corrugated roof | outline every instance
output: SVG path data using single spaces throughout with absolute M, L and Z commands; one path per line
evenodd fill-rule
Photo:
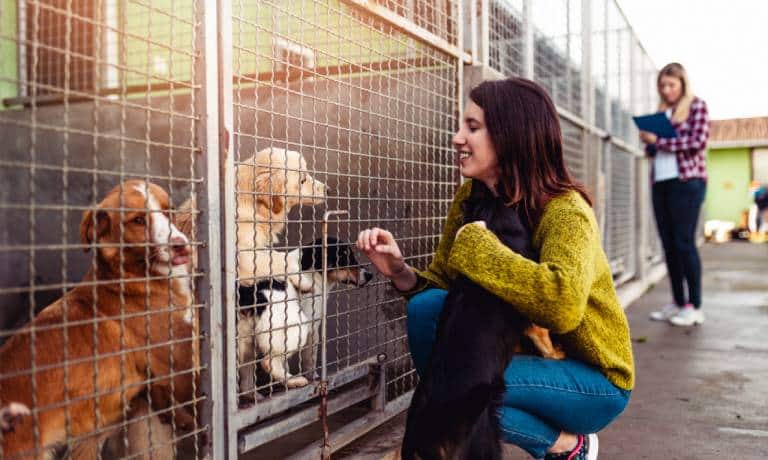
M 768 137 L 768 117 L 755 117 L 751 118 L 744 118 L 721 120 L 713 120 L 711 123 L 710 142 L 743 142 L 753 140 L 758 140 L 765 141 Z

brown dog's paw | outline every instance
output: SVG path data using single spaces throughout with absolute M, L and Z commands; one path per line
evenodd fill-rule
M 566 358 L 566 356 L 564 352 L 558 347 L 554 347 L 546 353 L 543 356 L 548 359 L 562 360 Z
M 550 359 L 555 359 L 560 360 L 565 359 L 565 354 L 560 346 L 553 344 L 550 335 L 549 330 L 533 324 L 525 329 L 524 333 L 534 344 L 541 356 Z

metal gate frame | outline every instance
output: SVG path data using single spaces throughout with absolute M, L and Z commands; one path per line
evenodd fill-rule
M 305 388 L 292 391 L 272 400 L 244 410 L 238 406 L 237 393 L 236 350 L 227 344 L 236 332 L 235 315 L 229 314 L 227 306 L 234 303 L 236 278 L 235 217 L 235 185 L 234 146 L 232 0 L 201 0 L 198 15 L 201 25 L 198 76 L 205 95 L 197 99 L 205 122 L 200 124 L 199 140 L 207 158 L 205 165 L 208 178 L 205 201 L 208 212 L 203 215 L 205 237 L 209 243 L 201 260 L 209 283 L 200 287 L 200 295 L 208 300 L 210 308 L 202 323 L 210 344 L 203 353 L 203 361 L 208 372 L 202 388 L 210 398 L 209 412 L 203 414 L 204 420 L 211 420 L 212 457 L 235 459 L 242 453 L 319 420 L 324 424 L 323 440 L 318 444 L 310 444 L 295 454 L 294 458 L 317 456 L 323 458 L 406 409 L 410 402 L 412 391 L 387 402 L 385 386 L 386 378 L 380 357 L 361 362 Z M 457 59 L 456 75 L 458 98 L 458 114 L 462 113 L 467 84 L 475 83 L 479 73 L 483 78 L 503 78 L 502 74 L 489 67 L 489 0 L 462 2 L 456 12 L 457 42 L 465 46 L 456 46 L 384 7 L 362 0 L 340 0 L 344 4 L 361 9 L 417 40 Z M 640 171 L 641 154 L 637 148 L 612 136 L 610 95 L 605 94 L 604 117 L 607 125 L 600 129 L 595 124 L 595 86 L 592 76 L 591 49 L 591 0 L 582 0 L 582 29 L 587 32 L 581 43 L 583 74 L 589 76 L 581 81 L 581 116 L 559 106 L 557 111 L 564 120 L 582 130 L 583 180 L 595 190 L 601 173 L 606 176 L 602 213 L 607 214 L 606 227 L 610 230 L 611 187 L 612 154 L 621 150 L 635 164 L 633 169 Z M 647 233 L 637 231 L 643 220 L 640 216 L 647 213 L 646 194 L 636 192 L 643 179 L 639 173 L 632 174 L 631 197 L 644 202 L 635 207 L 630 218 L 632 251 L 620 276 L 619 283 L 643 272 L 647 261 L 640 254 Z M 327 417 L 358 402 L 372 398 L 374 411 L 332 434 L 327 430 Z M 533 78 L 534 50 L 530 0 L 525 0 L 523 14 L 525 22 L 522 68 L 526 77 Z M 320 404 L 297 412 L 286 420 L 252 429 L 254 424 L 292 407 L 319 397 Z M 367 376 L 370 386 L 328 399 L 328 391 Z M 605 242 L 610 245 L 610 232 L 606 231 Z
M 197 288 L 199 298 L 209 306 L 200 317 L 201 335 L 207 339 L 201 353 L 201 388 L 208 401 L 201 414 L 201 419 L 210 423 L 207 457 L 216 459 L 225 458 L 226 448 L 225 426 L 226 420 L 225 391 L 221 384 L 225 378 L 225 369 L 221 356 L 224 351 L 225 338 L 222 324 L 225 306 L 230 304 L 232 297 L 232 289 L 222 289 L 222 279 L 229 279 L 226 268 L 234 265 L 234 253 L 222 252 L 227 236 L 232 235 L 234 222 L 227 223 L 228 214 L 222 211 L 222 200 L 231 195 L 226 193 L 226 178 L 221 178 L 222 165 L 227 163 L 229 140 L 227 132 L 222 130 L 224 112 L 219 109 L 225 105 L 223 98 L 227 93 L 220 86 L 219 65 L 224 56 L 219 53 L 220 9 L 218 0 L 196 0 L 197 13 L 196 20 L 201 29 L 195 44 L 198 56 L 195 86 L 201 94 L 196 99 L 196 111 L 201 117 L 197 134 L 199 147 L 205 157 L 205 162 L 197 162 L 198 168 L 203 168 L 206 179 L 204 195 L 200 201 L 207 212 L 202 213 L 199 229 L 201 241 L 208 243 L 199 250 L 199 269 L 206 274 L 199 282 Z M 222 272 L 218 267 L 226 267 Z
M 209 63 L 216 62 L 215 73 L 211 64 L 200 75 L 205 77 L 206 100 L 204 140 L 209 180 L 207 226 L 210 237 L 220 228 L 220 241 L 209 240 L 207 267 L 223 267 L 221 274 L 208 270 L 210 285 L 207 292 L 211 307 L 206 330 L 210 334 L 206 365 L 210 373 L 205 386 L 211 399 L 213 457 L 235 459 L 239 454 L 318 420 L 325 422 L 329 415 L 362 400 L 374 398 L 374 411 L 331 435 L 325 426 L 322 443 L 309 445 L 295 454 L 294 458 L 303 458 L 311 455 L 325 457 L 408 407 L 412 391 L 387 403 L 384 387 L 385 369 L 376 357 L 343 370 L 320 382 L 244 410 L 237 405 L 236 349 L 225 346 L 236 333 L 235 317 L 225 307 L 234 303 L 236 278 L 235 245 L 235 190 L 233 103 L 233 29 L 232 0 L 204 0 L 200 11 L 203 28 L 204 53 Z M 613 0 L 581 0 L 582 54 L 581 82 L 580 115 L 558 105 L 558 112 L 563 119 L 581 131 L 582 180 L 605 196 L 598 198 L 598 213 L 606 216 L 606 228 L 610 230 L 611 186 L 612 154 L 619 150 L 630 157 L 637 171 L 642 154 L 637 147 L 611 135 L 611 98 L 606 90 L 604 105 L 606 126 L 597 127 L 595 123 L 596 98 L 592 64 L 592 1 L 614 6 Z M 503 74 L 489 66 L 490 45 L 489 0 L 460 0 L 456 13 L 457 45 L 452 44 L 384 7 L 364 0 L 339 0 L 342 4 L 361 9 L 423 44 L 457 58 L 456 76 L 458 97 L 458 114 L 462 113 L 467 84 L 477 83 L 478 78 L 504 78 Z M 619 283 L 644 272 L 644 264 L 653 262 L 639 256 L 646 239 L 638 236 L 638 229 L 648 208 L 645 202 L 630 210 L 631 252 L 621 273 L 617 273 Z M 523 43 L 521 67 L 526 78 L 534 78 L 535 52 L 532 18 L 532 0 L 523 0 Z M 287 419 L 270 425 L 247 429 L 259 421 L 320 396 L 320 405 L 299 411 Z M 328 391 L 367 376 L 370 383 L 369 389 L 345 394 L 328 401 Z M 643 180 L 639 174 L 631 174 L 630 196 L 643 201 L 647 194 L 636 193 Z M 601 174 L 605 179 L 603 192 L 597 190 Z M 216 21 L 203 12 L 216 10 Z M 634 99 L 636 90 L 634 81 L 629 88 Z M 609 75 L 606 66 L 604 87 L 608 85 Z M 606 231 L 604 242 L 610 243 L 610 231 Z
M 208 211 L 203 217 L 208 244 L 201 259 L 204 271 L 209 274 L 208 284 L 200 288 L 200 295 L 209 300 L 210 310 L 202 324 L 210 345 L 203 351 L 203 361 L 208 372 L 202 387 L 211 400 L 209 412 L 202 415 L 211 421 L 211 457 L 235 459 L 242 453 L 319 420 L 324 424 L 323 439 L 293 454 L 292 458 L 329 457 L 332 452 L 343 447 L 406 409 L 410 403 L 412 391 L 386 402 L 386 371 L 382 356 L 373 357 L 338 372 L 306 387 L 292 391 L 245 409 L 238 407 L 236 349 L 229 345 L 236 335 L 236 319 L 228 307 L 235 302 L 236 269 L 235 222 L 235 190 L 233 74 L 233 17 L 231 0 L 202 0 L 198 18 L 203 26 L 200 41 L 200 51 L 206 58 L 199 61 L 200 87 L 204 89 L 199 108 L 204 120 L 199 136 L 206 157 L 207 184 L 205 201 Z M 361 0 L 341 0 L 342 4 L 361 9 L 426 45 L 457 59 L 456 78 L 457 113 L 463 113 L 463 66 L 471 61 L 471 56 L 455 45 L 383 7 Z M 367 399 L 372 400 L 372 411 L 333 433 L 328 433 L 327 416 Z M 247 430 L 254 424 L 297 405 L 319 397 L 319 404 L 299 411 L 279 422 Z M 328 400 L 328 391 L 366 377 L 369 383 L 367 387 L 349 391 Z M 463 11 L 456 8 L 457 43 L 463 43 Z M 219 229 L 220 241 L 215 239 Z M 329 216 L 325 215 L 324 228 Z

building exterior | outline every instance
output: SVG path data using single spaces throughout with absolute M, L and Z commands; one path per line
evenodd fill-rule
M 743 213 L 749 209 L 753 202 L 749 192 L 750 182 L 754 180 L 768 185 L 768 117 L 717 120 L 712 122 L 707 161 L 708 165 L 709 181 L 705 206 L 706 220 L 720 220 L 733 222 L 737 227 L 741 224 Z

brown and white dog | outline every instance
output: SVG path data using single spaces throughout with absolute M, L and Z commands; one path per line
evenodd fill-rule
M 140 180 L 129 180 L 111 190 L 96 209 L 85 212 L 80 229 L 82 242 L 97 251 L 93 265 L 80 284 L 40 312 L 32 322 L 9 339 L 0 349 L 0 408 L 14 401 L 26 405 L 33 415 L 24 418 L 2 440 L 2 453 L 7 458 L 50 458 L 53 449 L 68 440 L 105 439 L 130 413 L 130 402 L 140 393 L 151 391 L 153 409 L 168 408 L 167 415 L 178 417 L 177 424 L 182 426 L 191 423 L 187 412 L 175 406 L 194 400 L 193 379 L 183 373 L 193 367 L 191 311 L 192 299 L 187 265 L 189 253 L 188 239 L 168 219 L 169 199 L 162 187 Z
M 236 172 L 237 240 L 237 274 L 240 284 L 253 285 L 257 278 L 267 277 L 285 274 L 285 253 L 267 249 L 279 242 L 279 238 L 286 225 L 288 212 L 296 206 L 322 204 L 326 197 L 326 185 L 308 174 L 306 161 L 299 152 L 273 147 L 269 147 L 258 152 L 253 156 L 238 163 Z M 192 235 L 192 222 L 197 204 L 191 199 L 180 205 L 176 221 L 180 230 L 188 235 Z

